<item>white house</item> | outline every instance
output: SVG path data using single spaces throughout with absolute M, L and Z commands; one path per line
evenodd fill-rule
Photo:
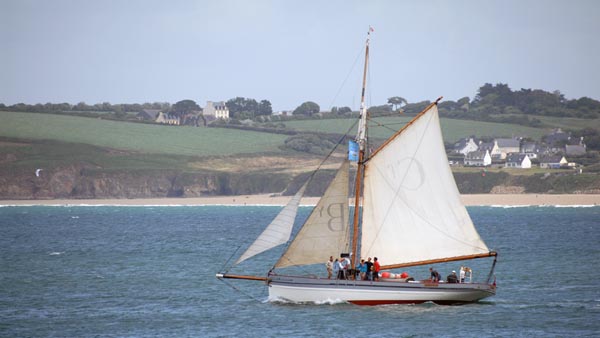
M 217 119 L 229 119 L 229 111 L 225 103 L 221 101 L 217 102 L 207 101 L 206 107 L 203 110 L 203 114 L 206 116 L 213 116 Z
M 505 167 L 510 168 L 515 168 L 530 169 L 531 167 L 531 161 L 529 157 L 525 154 L 521 153 L 508 153 L 506 159 Z
M 166 114 L 161 111 L 156 118 L 155 122 L 165 124 L 176 125 L 180 125 L 180 120 L 177 116 L 170 114 Z
M 494 140 L 494 145 L 492 150 L 491 155 L 493 159 L 503 160 L 507 158 L 507 154 L 512 153 L 518 153 L 520 150 L 520 141 L 516 139 L 499 138 Z
M 478 150 L 478 146 L 476 142 L 471 138 L 464 138 L 455 143 L 454 148 L 454 152 L 466 155 L 471 152 L 473 152 Z
M 470 152 L 465 156 L 464 161 L 464 165 L 467 166 L 490 166 L 492 162 L 492 159 L 490 154 L 488 150 L 484 150 L 486 151 L 476 151 Z
M 541 158 L 540 161 L 540 167 L 542 168 L 553 169 L 559 169 L 568 165 L 568 162 L 564 156 L 559 155 L 556 155 L 552 156 L 546 156 Z

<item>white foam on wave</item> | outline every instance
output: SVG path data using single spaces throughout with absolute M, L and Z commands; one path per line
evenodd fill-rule
M 270 302 L 284 304 L 295 304 L 302 305 L 306 304 L 323 305 L 327 305 L 346 304 L 347 302 L 340 299 L 328 299 L 320 301 L 308 302 L 297 302 L 289 300 L 290 299 L 281 298 L 274 296 L 269 296 L 269 297 L 264 303 Z
M 53 256 L 61 255 L 65 253 L 66 252 L 51 252 L 49 253 L 48 254 L 48 255 Z
M 527 208 L 531 207 L 548 208 L 589 208 L 598 207 L 598 205 L 552 205 L 546 204 L 544 205 L 490 205 L 487 207 L 496 208 L 510 209 L 513 208 Z

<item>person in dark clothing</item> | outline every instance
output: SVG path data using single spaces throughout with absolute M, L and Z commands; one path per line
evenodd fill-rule
M 458 283 L 458 278 L 455 271 L 451 271 L 453 272 L 451 274 L 447 276 L 447 282 L 450 283 Z
M 373 280 L 373 272 L 372 270 L 373 266 L 373 262 L 371 261 L 371 257 L 368 257 L 368 259 L 366 263 L 365 263 L 367 266 L 367 280 Z
M 430 268 L 430 281 L 435 282 L 439 282 L 441 280 L 441 276 L 440 275 L 437 271 L 432 268 Z

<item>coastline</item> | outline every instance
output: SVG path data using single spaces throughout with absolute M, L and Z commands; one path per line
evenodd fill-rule
M 159 206 L 180 205 L 226 205 L 233 206 L 256 205 L 273 205 L 284 206 L 292 196 L 272 196 L 268 194 L 262 195 L 216 196 L 192 198 L 160 198 L 138 199 L 63 199 L 41 200 L 0 200 L 0 206 L 62 205 L 72 206 L 83 205 L 95 206 L 102 205 L 137 206 L 155 205 Z M 461 195 L 464 206 L 587 206 L 600 205 L 600 194 L 481 194 Z M 318 201 L 319 197 L 306 197 L 301 200 L 301 205 L 308 206 L 314 206 Z

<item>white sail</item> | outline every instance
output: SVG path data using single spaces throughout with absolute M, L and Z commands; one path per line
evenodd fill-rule
M 306 182 L 276 217 L 259 236 L 254 242 L 240 257 L 235 264 L 238 264 L 247 259 L 274 247 L 285 243 L 289 240 L 301 198 L 306 188 L 307 184 Z
M 321 263 L 331 256 L 336 256 L 343 252 L 348 252 L 349 245 L 348 208 L 348 181 L 349 161 L 344 161 L 333 180 L 305 223 L 275 267 L 283 267 Z
M 362 257 L 377 256 L 382 265 L 399 264 L 467 255 L 488 253 L 489 250 L 478 234 L 465 208 L 460 201 L 460 196 L 450 169 L 444 147 L 436 104 L 393 138 L 367 161 L 365 171 L 361 251 Z

